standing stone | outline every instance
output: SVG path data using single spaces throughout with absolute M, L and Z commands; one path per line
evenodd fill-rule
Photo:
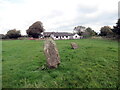
M 77 49 L 78 47 L 78 45 L 76 43 L 72 42 L 71 45 L 72 49 Z
M 47 39 L 45 42 L 44 47 L 44 52 L 47 59 L 47 66 L 50 68 L 57 68 L 57 67 L 60 63 L 60 57 L 58 52 L 58 48 L 57 50 L 55 42 L 51 39 Z

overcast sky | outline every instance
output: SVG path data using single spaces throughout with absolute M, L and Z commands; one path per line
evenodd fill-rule
M 16 28 L 17 30 L 21 30 L 21 33 L 25 35 L 26 33 L 26 31 L 29 27 L 31 25 L 35 22 L 37 21 L 41 21 L 46 31 L 49 31 L 72 32 L 75 26 L 81 26 L 90 27 L 97 32 L 99 32 L 100 28 L 103 26 L 104 26 L 108 25 L 112 27 L 117 22 L 118 16 L 118 1 L 120 0 L 0 0 L 0 33 L 6 34 L 8 30 Z

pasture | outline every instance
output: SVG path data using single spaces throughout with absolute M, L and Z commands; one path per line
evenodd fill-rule
M 56 69 L 46 69 L 42 70 L 38 68 L 43 67 L 46 62 L 46 59 L 43 50 L 44 41 L 34 40 L 6 40 L 2 41 L 2 84 L 3 88 L 116 88 L 118 85 L 117 80 L 118 82 L 118 42 L 114 41 L 98 39 L 82 39 L 78 40 L 57 40 L 55 41 L 57 45 L 59 52 L 61 60 L 61 62 L 60 66 Z M 75 50 L 71 49 L 70 43 L 72 42 L 76 42 L 79 46 L 79 48 Z

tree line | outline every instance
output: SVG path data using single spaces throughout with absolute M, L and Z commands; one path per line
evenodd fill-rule
M 43 31 L 44 33 L 45 28 L 44 30 L 42 22 L 38 21 L 34 23 L 27 29 L 29 30 L 26 30 L 26 32 L 28 36 L 29 37 L 38 38 L 39 36 L 39 34 L 40 36 Z M 22 36 L 20 30 L 12 29 L 13 30 L 9 30 L 6 35 L 1 34 L 1 38 L 4 39 L 17 39 Z
M 112 29 L 110 26 L 105 26 L 101 27 L 99 35 L 98 33 L 97 33 L 89 27 L 87 28 L 83 26 L 78 26 L 74 28 L 74 32 L 80 34 L 78 35 L 82 35 L 84 37 L 99 36 L 101 36 L 106 38 L 110 38 L 119 39 L 120 35 L 120 20 L 119 18 L 117 22 L 115 27 L 114 25 Z
M 114 25 L 112 29 L 110 26 L 105 26 L 101 27 L 99 35 L 98 33 L 97 33 L 93 30 L 91 29 L 93 28 L 87 27 L 87 28 L 83 26 L 78 26 L 73 29 L 73 32 L 79 34 L 77 35 L 81 35 L 85 38 L 91 37 L 94 36 L 100 36 L 108 38 L 112 38 L 119 39 L 120 37 L 120 20 L 119 18 L 117 22 L 115 27 Z M 29 37 L 38 38 L 41 34 L 41 33 L 45 31 L 45 28 L 44 30 L 42 22 L 38 21 L 34 23 L 27 29 L 29 30 L 26 30 L 26 32 L 28 36 Z M 12 29 L 13 30 L 9 30 L 6 35 L 1 34 L 0 37 L 0 38 L 5 39 L 16 39 L 20 37 L 21 37 L 21 33 L 20 30 Z

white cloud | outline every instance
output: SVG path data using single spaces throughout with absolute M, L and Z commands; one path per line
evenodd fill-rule
M 102 25 L 114 25 L 115 22 L 116 24 L 117 15 L 116 15 L 118 11 L 117 12 L 118 6 L 118 0 L 76 0 L 0 0 L 0 33 L 4 33 L 4 34 L 9 30 L 15 28 L 19 30 L 21 30 L 22 34 L 26 34 L 26 30 L 28 29 L 30 25 L 36 21 L 42 21 L 45 29 L 47 30 L 45 31 L 72 31 L 75 26 L 82 25 L 91 27 L 95 30 L 98 31 Z

